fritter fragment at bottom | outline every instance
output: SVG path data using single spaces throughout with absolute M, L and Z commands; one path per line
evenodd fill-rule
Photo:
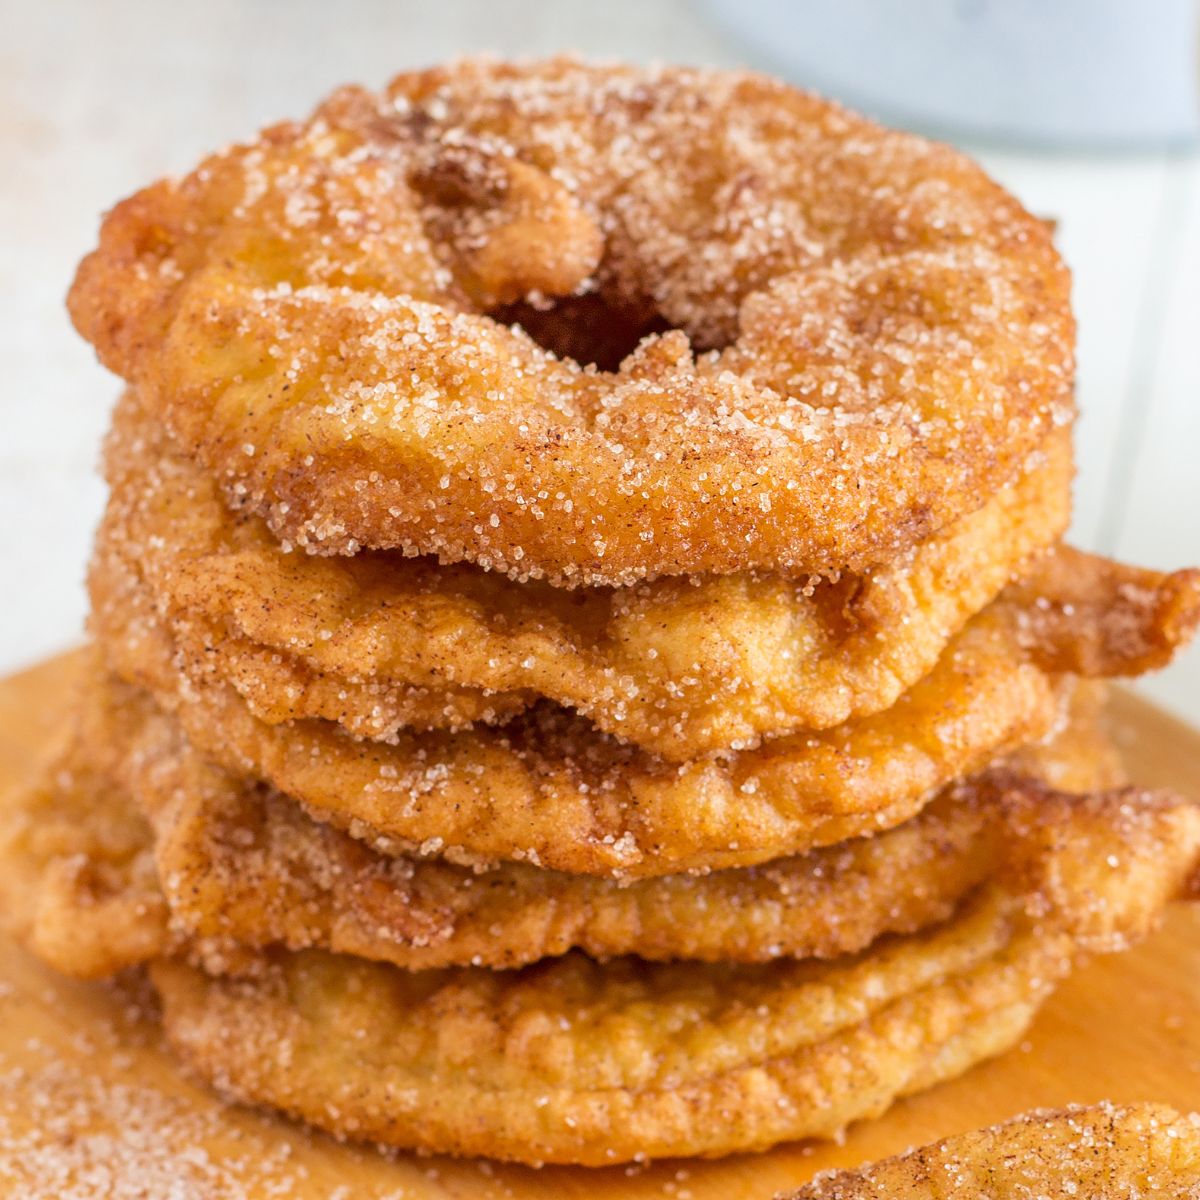
M 784 1200 L 863 1200 L 886 1197 L 896 1200 L 976 1200 L 983 1195 L 998 1200 L 1081 1197 L 1097 1200 L 1183 1200 L 1200 1195 L 1200 1114 L 1182 1115 L 1163 1105 L 1146 1103 L 1123 1107 L 1105 1104 L 1025 1113 L 999 1125 L 957 1136 L 851 1171 L 827 1172 Z
M 630 957 L 599 964 L 576 954 L 508 973 L 473 968 L 417 972 L 318 951 L 268 954 L 247 976 L 218 978 L 178 960 L 152 964 L 169 1040 L 194 1068 L 232 1098 L 279 1108 L 339 1135 L 410 1148 L 522 1161 L 597 1164 L 680 1155 L 714 1155 L 761 1148 L 790 1139 L 833 1136 L 855 1120 L 879 1114 L 902 1096 L 928 1087 L 1008 1048 L 1021 1037 L 1043 999 L 1087 954 L 1123 948 L 1153 927 L 1164 904 L 1185 890 L 1200 853 L 1200 808 L 1133 791 L 1078 798 L 1068 820 L 1030 824 L 1021 853 L 947 922 L 917 934 L 883 939 L 858 957 L 733 966 L 690 962 L 651 964 Z

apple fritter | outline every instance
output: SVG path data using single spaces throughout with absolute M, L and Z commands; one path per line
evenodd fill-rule
M 836 1136 L 853 1120 L 880 1114 L 897 1098 L 956 1075 L 1018 1042 L 1047 993 L 1088 954 L 1124 948 L 1153 928 L 1164 905 L 1186 888 L 1200 858 L 1200 807 L 1190 802 L 1128 790 L 1079 798 L 1042 791 L 1028 806 L 1006 867 L 940 926 L 875 943 L 859 957 L 749 965 L 590 960 L 576 953 L 509 973 L 470 968 L 417 972 L 318 951 L 269 954 L 244 975 L 217 977 L 177 959 L 152 964 L 169 1040 L 193 1068 L 232 1098 L 277 1107 L 340 1135 L 411 1148 L 514 1160 L 597 1164 L 680 1155 L 713 1155 L 765 1148 L 782 1140 Z
M 1030 1200 L 1183 1200 L 1200 1195 L 1200 1114 L 1183 1115 L 1164 1105 L 1146 1103 L 1124 1106 L 1103 1103 L 1054 1111 L 1030 1111 L 999 1125 L 953 1137 L 852 1171 L 827 1172 L 780 1200 L 976 1200 Z
M 1026 462 L 1024 473 L 972 514 L 890 565 L 833 580 L 765 574 L 661 578 L 632 587 L 561 590 L 539 582 L 517 582 L 470 565 L 441 566 L 431 559 L 363 552 L 345 559 L 284 552 L 261 520 L 228 510 L 215 482 L 183 455 L 131 394 L 118 405 L 105 459 L 113 494 L 98 536 L 97 556 L 133 560 L 175 639 L 237 689 L 258 717 L 271 723 L 315 717 L 338 722 L 351 733 L 388 741 L 402 728 L 460 727 L 478 719 L 497 723 L 542 697 L 577 711 L 600 729 L 672 761 L 755 744 L 764 736 L 827 728 L 883 710 L 932 667 L 951 637 L 1066 528 L 1073 466 L 1068 431 L 1061 431 Z
M 210 157 L 183 180 L 156 182 L 113 209 L 70 292 L 72 318 L 109 366 L 133 384 L 238 507 L 262 514 L 278 535 L 329 554 L 389 547 L 574 586 L 625 585 L 650 576 L 766 570 L 824 574 L 886 562 L 972 511 L 1020 471 L 1027 456 L 1073 416 L 1073 332 L 1068 276 L 1047 227 L 960 153 L 911 135 L 888 131 L 815 96 L 748 72 L 590 65 L 563 58 L 515 65 L 479 60 L 400 76 L 382 93 L 342 88 L 305 121 L 277 124 L 254 141 Z M 600 309 L 584 326 L 607 351 L 613 325 L 629 327 L 628 347 L 599 365 L 541 345 L 519 322 L 548 337 L 540 312 L 590 296 Z
M 157 955 L 186 942 L 188 955 L 227 969 L 245 949 L 318 947 L 416 969 L 469 965 L 509 968 L 579 949 L 597 959 L 633 953 L 646 960 L 765 961 L 781 957 L 833 957 L 861 950 L 885 933 L 914 931 L 948 917 L 966 894 L 993 874 L 1026 803 L 1025 780 L 1033 778 L 1088 791 L 1115 785 L 1120 778 L 1111 747 L 1099 731 L 1091 697 L 1073 705 L 1072 723 L 1053 739 L 977 777 L 950 786 L 917 816 L 893 830 L 756 867 L 621 883 L 511 863 L 480 872 L 443 861 L 385 853 L 311 817 L 290 798 L 214 767 L 187 744 L 176 722 L 135 689 L 97 674 L 85 686 L 75 742 L 8 818 L 22 828 L 40 827 L 40 841 L 0 841 L 27 903 L 45 894 L 25 922 L 24 939 L 69 973 L 98 974 Z M 63 936 L 47 945 L 47 933 L 74 926 L 56 915 L 77 902 L 59 886 L 60 858 L 73 862 L 72 887 L 109 871 L 108 896 L 118 895 L 113 873 L 131 863 L 127 888 L 143 921 L 136 936 L 95 939 L 89 923 L 78 927 L 85 940 L 74 962 Z M 113 862 L 113 830 L 126 830 L 126 855 Z M 157 880 L 144 878 L 145 849 L 152 841 Z
M 1117 675 L 1160 662 L 1190 635 L 1200 617 L 1200 574 L 1142 571 L 1064 551 L 1077 566 L 1068 572 L 1051 565 L 1048 584 L 1023 583 L 1017 597 L 1004 596 L 963 627 L 932 670 L 885 711 L 823 731 L 770 739 L 751 749 L 674 765 L 600 732 L 577 714 L 543 703 L 498 727 L 473 726 L 461 731 L 400 732 L 388 743 L 355 739 L 333 722 L 310 719 L 276 725 L 260 720 L 204 654 L 172 641 L 171 630 L 149 596 L 138 561 L 123 555 L 97 555 L 91 572 L 92 626 L 118 675 L 148 690 L 178 717 L 191 743 L 232 772 L 261 778 L 352 832 L 476 865 L 518 860 L 556 870 L 625 878 L 752 865 L 895 826 L 915 813 L 938 788 L 1049 732 L 1062 713 L 1064 669 Z M 1070 603 L 1056 599 L 1052 585 L 1064 575 Z M 1080 604 L 1081 585 L 1105 603 Z

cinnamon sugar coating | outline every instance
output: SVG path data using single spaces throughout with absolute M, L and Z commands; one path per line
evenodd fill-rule
M 215 485 L 163 435 L 131 394 L 118 405 L 105 459 L 113 496 L 97 537 L 97 556 L 119 555 L 136 562 L 175 639 L 236 689 L 258 717 L 271 723 L 315 717 L 336 721 L 353 734 L 391 741 L 402 728 L 460 727 L 481 719 L 496 724 L 543 697 L 581 713 L 603 731 L 675 762 L 716 750 L 753 747 L 762 737 L 829 727 L 885 709 L 932 666 L 950 638 L 1063 531 L 1069 518 L 1072 465 L 1069 440 L 1062 430 L 1031 458 L 1024 474 L 977 511 L 893 564 L 836 582 L 759 573 L 660 579 L 626 588 L 557 589 L 542 583 L 513 581 L 470 565 L 447 566 L 382 551 L 335 559 L 283 553 L 260 519 L 228 512 Z
M 328 721 L 306 720 L 275 727 L 256 718 L 234 689 L 180 651 L 128 578 L 93 572 L 93 627 L 116 674 L 148 690 L 178 718 L 190 741 L 225 768 L 270 782 L 322 817 L 364 838 L 475 865 L 517 860 L 568 872 L 627 878 L 748 865 L 890 827 L 916 813 L 936 788 L 1053 729 L 1066 696 L 1062 681 L 1014 655 L 1015 641 L 1002 622 L 981 616 L 953 643 L 936 670 L 886 712 L 821 733 L 774 739 L 757 749 L 671 765 L 598 732 L 584 720 L 543 705 L 498 728 L 475 726 L 456 732 L 401 732 L 392 743 L 358 741 Z
M 171 1044 L 220 1093 L 400 1149 L 587 1165 L 752 1150 L 799 1137 L 827 1137 L 1016 1043 L 1049 991 L 1090 953 L 1121 949 L 1150 930 L 1170 899 L 1200 894 L 1200 806 L 1128 787 L 1099 722 L 1104 679 L 1163 666 L 1200 626 L 1200 571 L 1143 571 L 1063 546 L 1070 508 L 1074 363 L 1068 278 L 1049 230 L 964 156 L 751 72 L 599 65 L 559 58 L 518 64 L 478 59 L 401 75 L 377 93 L 354 87 L 117 205 L 77 273 L 68 302 L 75 325 L 125 383 L 104 457 L 111 494 L 88 577 L 93 638 L 85 686 L 59 754 L 32 787 L 0 803 L 0 918 L 36 955 L 80 978 L 147 965 Z M 1074 1195 L 1045 1165 L 1112 1187 L 1155 1182 L 1132 1160 L 1162 1142 L 1138 1114 L 1111 1113 L 1109 1158 L 1079 1159 L 1093 1128 L 1056 1121 L 995 1131 L 867 1170 L 860 1187 L 906 1195 L 916 1166 L 935 1162 L 948 1191 L 1032 1144 L 1028 1189 Z M 865 1195 L 844 1175 L 828 1195 Z
M 511 968 L 579 949 L 595 959 L 634 953 L 645 960 L 764 961 L 782 957 L 833 957 L 862 950 L 885 933 L 914 931 L 948 918 L 965 895 L 995 873 L 1024 802 L 1008 805 L 1029 779 L 1085 792 L 1121 782 L 1120 766 L 1098 726 L 1098 694 L 1080 688 L 1067 726 L 1047 744 L 1029 747 L 988 773 L 950 786 L 919 815 L 893 830 L 755 868 L 663 877 L 626 884 L 511 863 L 484 871 L 374 848 L 308 815 L 296 801 L 252 780 L 237 778 L 207 762 L 144 693 L 106 677 L 97 658 L 84 683 L 72 741 L 32 787 L 12 801 L 0 820 L 1 895 L 23 941 L 59 969 L 81 976 L 103 975 L 172 952 L 228 972 L 245 963 L 247 953 L 277 946 L 327 949 L 415 969 L 470 965 Z
M 185 945 L 147 894 L 136 855 L 113 853 L 103 834 L 117 793 L 89 791 L 85 776 L 105 757 L 91 745 L 81 767 L 52 775 L 56 806 L 35 816 L 41 837 L 12 839 L 13 811 L 4 809 L 4 888 L 23 874 L 29 883 L 3 911 L 38 949 L 80 949 L 89 937 L 115 955 L 157 955 L 150 972 L 162 994 L 167 1035 L 196 1069 L 233 1098 L 281 1107 L 335 1133 L 431 1150 L 534 1161 L 600 1163 L 679 1154 L 718 1154 L 805 1136 L 836 1136 L 848 1122 L 879 1112 L 898 1097 L 954 1075 L 1018 1041 L 1044 997 L 1087 954 L 1121 949 L 1152 929 L 1165 902 L 1193 886 L 1200 857 L 1200 809 L 1193 802 L 1134 789 L 1072 796 L 1010 773 L 993 776 L 991 798 L 975 814 L 1002 827 L 980 888 L 966 888 L 946 919 L 873 941 L 861 953 L 759 964 L 652 963 L 623 957 L 599 964 L 575 952 L 513 972 L 468 968 L 412 971 L 326 951 L 270 951 L 226 961 L 222 977 L 186 963 Z M 85 948 L 74 969 L 95 968 L 97 951 Z M 87 821 L 88 797 L 101 799 L 100 820 Z M 113 916 L 140 914 L 141 930 Z M 70 879 L 57 867 L 74 862 Z
M 996 1126 L 956 1136 L 855 1170 L 828 1172 L 780 1200 L 972 1200 L 986 1195 L 991 1200 L 1062 1200 L 1085 1197 L 1089 1200 L 1187 1200 L 1200 1194 L 1200 1114 L 1183 1115 L 1164 1105 L 1144 1103 L 1124 1106 L 1104 1102 L 1093 1106 L 1028 1112 Z
M 397 77 L 380 95 L 353 88 L 334 93 L 307 121 L 283 124 L 209 159 L 185 179 L 154 184 L 112 210 L 70 293 L 75 324 L 224 488 L 231 504 L 260 513 L 283 539 L 325 554 L 386 547 L 567 585 L 626 584 L 651 575 L 771 570 L 826 574 L 884 563 L 972 511 L 1019 472 L 1028 455 L 1072 415 L 1073 333 L 1066 273 L 1045 227 L 967 159 L 946 147 L 884 129 L 815 97 L 754 74 L 672 68 L 600 67 L 561 59 L 518 65 L 479 60 Z M 569 331 L 562 356 L 538 343 L 522 325 L 551 343 Z
M 1200 575 L 1147 572 L 1078 554 L 1078 570 L 1050 570 L 1046 587 L 1030 581 L 1017 598 L 1002 598 L 972 620 L 945 650 L 934 669 L 885 711 L 825 730 L 769 739 L 756 748 L 669 763 L 602 733 L 580 717 L 543 703 L 502 726 L 426 732 L 400 731 L 389 743 L 357 740 L 329 720 L 307 719 L 276 726 L 261 720 L 203 655 L 176 641 L 148 593 L 139 560 L 103 553 L 92 562 L 92 627 L 118 676 L 150 690 L 179 720 L 197 748 L 234 772 L 267 780 L 323 817 L 367 838 L 382 836 L 412 848 L 476 864 L 517 860 L 564 871 L 626 878 L 749 865 L 891 827 L 912 815 L 943 785 L 1050 731 L 1062 710 L 1065 673 L 1130 674 L 1188 638 L 1200 618 Z M 1070 587 L 1071 604 L 1057 602 L 1052 582 Z
M 1123 949 L 1153 929 L 1165 904 L 1183 888 L 1200 855 L 1200 810 L 1193 803 L 1131 791 L 1072 798 L 1032 788 L 1008 866 L 947 921 L 906 937 L 881 939 L 861 956 L 752 965 L 591 961 L 573 954 L 512 973 L 472 969 L 414 972 L 315 951 L 268 955 L 245 977 L 211 976 L 176 959 L 155 962 L 150 973 L 162 997 L 166 1035 L 183 1057 L 222 1092 L 239 1100 L 270 1104 L 336 1133 L 403 1146 L 508 1159 L 589 1164 L 762 1149 L 785 1139 L 837 1136 L 851 1121 L 880 1113 L 896 1099 L 953 1076 L 1017 1043 L 1048 992 L 1088 954 Z

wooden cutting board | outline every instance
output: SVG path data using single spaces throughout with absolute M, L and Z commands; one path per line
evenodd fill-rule
M 1095 962 L 1075 976 L 1047 1005 L 1021 1047 L 945 1086 L 901 1104 L 881 1119 L 854 1128 L 842 1145 L 791 1145 L 767 1154 L 706 1162 L 666 1162 L 646 1168 L 532 1170 L 465 1161 L 385 1155 L 343 1145 L 271 1117 L 225 1107 L 183 1077 L 160 1043 L 146 997 L 135 980 L 117 985 L 83 985 L 58 978 L 9 943 L 0 941 L 0 1196 L 185 1198 L 189 1200 L 284 1197 L 329 1200 L 442 1200 L 449 1197 L 671 1197 L 677 1200 L 767 1198 L 825 1168 L 859 1163 L 946 1135 L 1000 1120 L 1022 1109 L 1071 1102 L 1157 1100 L 1200 1109 L 1200 904 L 1172 912 L 1160 933 L 1133 953 Z M 67 655 L 0 683 L 0 788 L 18 785 L 44 755 L 69 700 L 76 659 Z M 1113 697 L 1113 725 L 1133 773 L 1140 782 L 1200 795 L 1200 735 L 1128 692 Z

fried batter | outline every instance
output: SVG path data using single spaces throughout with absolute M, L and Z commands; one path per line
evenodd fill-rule
M 147 689 L 176 715 L 195 747 L 233 772 L 263 779 L 364 839 L 386 838 L 391 846 L 478 864 L 517 859 L 556 870 L 625 878 L 748 865 L 893 826 L 917 812 L 936 788 L 1051 730 L 1061 710 L 1062 687 L 1055 679 L 1014 657 L 1014 643 L 1001 621 L 982 615 L 954 642 L 934 671 L 886 712 L 818 734 L 775 739 L 752 751 L 674 766 L 597 732 L 581 718 L 542 705 L 499 729 L 476 727 L 457 733 L 400 733 L 392 744 L 356 741 L 329 722 L 305 721 L 275 727 L 256 719 L 234 689 L 206 671 L 204 662 L 181 658 L 134 580 L 107 570 L 92 575 L 93 625 L 117 674 Z
M 852 1171 L 828 1172 L 781 1200 L 975 1200 L 1029 1200 L 1032 1196 L 1044 1200 L 1182 1200 L 1200 1195 L 1200 1114 L 1182 1115 L 1163 1105 L 1143 1104 L 1121 1107 L 1104 1102 L 1095 1106 L 1028 1112 L 998 1126 L 956 1136 Z
M 184 180 L 157 182 L 113 209 L 69 299 L 76 326 L 217 479 L 234 505 L 257 512 L 286 540 L 329 554 L 387 547 L 568 585 L 625 584 L 657 574 L 868 571 L 973 511 L 1022 470 L 1027 457 L 1072 416 L 1073 335 L 1068 276 L 1046 228 L 961 154 L 910 135 L 894 133 L 810 95 L 754 74 L 672 68 L 596 67 L 559 59 L 518 65 L 478 61 L 398 77 L 382 95 L 344 88 L 304 122 L 281 124 L 208 160 Z M 595 353 L 576 335 L 567 348 L 598 366 L 552 353 L 512 320 L 552 339 L 555 305 L 592 299 Z
M 945 925 L 879 943 L 861 957 L 755 966 L 658 965 L 621 957 L 601 966 L 575 954 L 514 973 L 467 968 L 413 973 L 316 950 L 235 961 L 249 978 L 214 979 L 178 961 L 154 965 L 170 1035 L 206 1076 L 238 1096 L 284 1107 L 338 1132 L 435 1149 L 522 1159 L 597 1162 L 680 1153 L 724 1153 L 792 1137 L 833 1135 L 848 1121 L 880 1111 L 897 1096 L 954 1074 L 1016 1041 L 1045 993 L 1082 952 L 1111 948 L 1146 930 L 1164 901 L 1186 884 L 1200 858 L 1200 807 L 1132 790 L 1074 798 L 1010 776 L 1003 798 L 1004 827 L 984 890 Z M 146 880 L 147 827 L 130 837 L 132 817 L 114 810 L 115 789 L 88 785 L 86 773 L 128 752 L 119 739 L 98 750 L 94 737 L 80 772 L 60 767 L 34 810 L 42 835 L 4 837 L 4 911 L 39 952 L 75 971 L 108 969 L 183 947 Z M 28 814 L 4 812 L 4 831 L 29 829 Z M 103 877 L 103 888 L 74 883 Z
M 1026 474 L 948 532 L 921 545 L 901 564 L 834 583 L 760 575 L 665 578 L 631 588 L 565 591 L 542 584 L 518 583 L 470 566 L 447 567 L 379 552 L 341 560 L 282 553 L 262 522 L 228 513 L 215 486 L 149 420 L 132 395 L 118 405 L 106 458 L 113 497 L 98 536 L 98 556 L 119 555 L 138 563 L 157 607 L 172 626 L 174 639 L 235 687 L 258 717 L 271 723 L 312 716 L 336 721 L 355 734 L 387 741 L 401 728 L 458 727 L 475 720 L 501 721 L 541 696 L 578 711 L 603 730 L 675 762 L 807 728 L 826 728 L 884 709 L 931 668 L 952 635 L 1001 590 L 1034 553 L 1049 547 L 1068 522 L 1072 465 L 1069 438 L 1061 431 L 1030 461 Z
M 593 1164 L 677 1155 L 712 1155 L 764 1148 L 788 1138 L 836 1136 L 849 1122 L 882 1112 L 898 1097 L 959 1073 L 1017 1042 L 1044 997 L 1084 954 L 1122 948 L 1152 928 L 1163 905 L 1182 889 L 1200 857 L 1200 807 L 1184 801 L 1130 791 L 1075 798 L 1042 792 L 1028 804 L 1009 868 L 941 927 L 881 942 L 858 958 L 751 965 L 651 964 L 625 958 L 600 965 L 574 954 L 513 973 L 466 969 L 415 973 L 315 951 L 272 954 L 248 977 L 212 977 L 179 961 L 161 960 L 150 969 L 163 1001 L 167 1037 L 192 1066 L 233 1098 L 276 1106 L 333 1132 L 407 1147 L 508 1159 Z
M 244 947 L 324 948 L 417 969 L 456 965 L 519 966 L 578 948 L 598 959 L 626 953 L 653 960 L 764 961 L 779 957 L 828 957 L 860 951 L 885 932 L 912 932 L 948 917 L 964 895 L 994 872 L 1025 799 L 1016 764 L 949 788 L 918 816 L 894 830 L 759 867 L 622 884 L 513 864 L 480 873 L 435 860 L 385 854 L 307 816 L 292 800 L 208 765 L 145 695 L 96 673 L 85 688 L 77 744 L 9 818 L 14 823 L 40 822 L 44 839 L 35 847 L 18 840 L 0 842 L 0 857 L 13 857 L 26 901 L 38 893 L 30 878 L 46 879 L 39 919 L 23 921 L 22 937 L 46 958 L 44 929 L 57 923 L 47 914 L 78 902 L 56 890 L 59 857 L 118 869 L 103 837 L 89 853 L 96 829 L 125 829 L 136 850 L 121 861 L 135 863 L 153 838 L 157 872 L 170 912 L 169 932 L 161 900 L 148 904 L 140 865 L 128 881 L 145 921 L 137 936 L 109 937 L 97 948 L 90 923 L 79 927 L 87 941 L 73 964 L 60 946 L 50 948 L 58 968 L 81 974 L 105 973 L 168 951 L 186 936 L 189 954 L 228 968 Z M 1120 774 L 1091 711 L 1080 711 L 1051 745 L 1023 752 L 1018 768 L 1031 778 L 1068 779 L 1082 791 L 1118 783 Z M 69 848 L 65 855 L 49 830 L 60 823 Z
M 115 795 L 108 763 L 97 763 L 94 748 L 73 719 L 64 730 L 62 742 L 36 778 L 0 803 L 0 925 L 46 962 L 63 973 L 86 978 L 106 976 L 165 952 L 168 912 L 160 887 L 148 825 L 135 805 Z
M 264 779 L 328 819 L 366 838 L 381 836 L 410 848 L 474 863 L 521 860 L 552 869 L 625 878 L 750 865 L 894 826 L 917 812 L 934 790 L 1049 732 L 1060 710 L 1061 677 L 1045 673 L 1038 660 L 1064 661 L 1112 674 L 1136 670 L 1144 647 L 1188 636 L 1200 614 L 1195 602 L 1200 575 L 1168 576 L 1105 563 L 1098 576 L 1129 602 L 1102 612 L 1070 615 L 1045 594 L 1029 605 L 1001 601 L 974 619 L 947 648 L 935 669 L 884 712 L 817 733 L 772 739 L 753 750 L 671 765 L 598 732 L 582 719 L 542 704 L 501 728 L 427 733 L 399 732 L 389 744 L 356 741 L 329 721 L 307 720 L 276 727 L 257 719 L 236 690 L 211 670 L 206 657 L 174 643 L 146 593 L 138 563 L 115 554 L 96 558 L 91 576 L 94 629 L 119 676 L 150 690 L 180 721 L 195 746 L 231 771 Z M 1162 595 L 1191 597 L 1187 605 L 1156 602 Z M 1072 648 L 1077 639 L 1090 647 L 1086 662 Z M 1122 577 L 1146 585 L 1136 590 L 1115 585 Z M 1169 626 L 1131 632 L 1169 618 Z
M 1166 574 L 1060 548 L 1055 553 L 1039 558 L 1036 568 L 1010 587 L 1005 595 L 1019 613 L 1018 636 L 1024 646 L 1033 650 L 1047 669 L 1096 677 L 1138 675 L 1167 666 L 1179 649 L 1190 641 L 1200 623 L 1200 569 L 1185 569 Z
M 333 1134 L 423 1151 L 590 1165 L 761 1149 L 787 1139 L 828 1136 L 1013 1045 L 1055 985 L 1089 954 L 1122 949 L 1152 928 L 1170 899 L 1200 895 L 1200 803 L 1126 787 L 1100 723 L 1104 678 L 1163 666 L 1200 625 L 1200 573 L 1139 571 L 1061 546 L 1070 506 L 1074 319 L 1051 231 L 962 155 L 748 72 L 589 65 L 561 58 L 516 64 L 480 59 L 400 75 L 380 92 L 342 88 L 304 121 L 283 123 L 117 205 L 71 287 L 72 320 L 126 385 L 106 448 L 110 498 L 88 576 L 94 643 L 63 743 L 36 783 L 0 807 L 0 919 L 43 960 L 80 978 L 148 966 L 170 1043 L 223 1094 L 299 1116 Z M 803 1197 L 999 1193 L 1148 1195 L 1169 1176 L 1200 1189 L 1200 1118 L 1108 1108 L 1037 1115 L 810 1185 Z

